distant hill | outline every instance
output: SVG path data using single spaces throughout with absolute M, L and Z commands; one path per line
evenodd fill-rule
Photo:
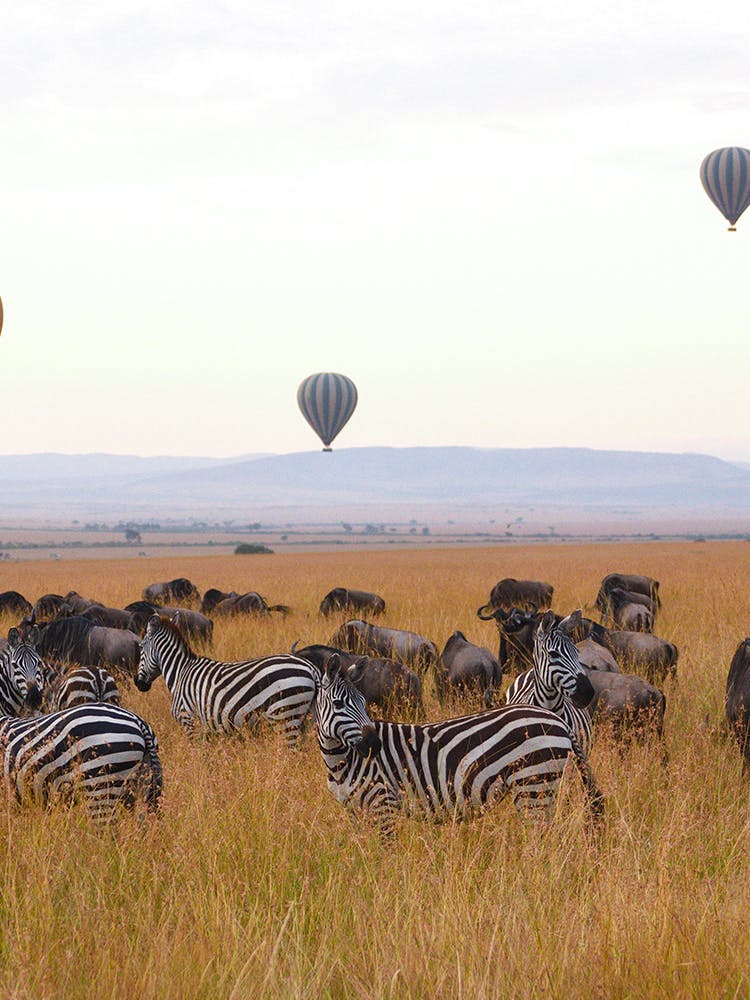
M 611 451 L 571 448 L 533 449 L 479 449 L 460 447 L 367 448 L 228 459 L 95 455 L 75 456 L 45 455 L 0 457 L 0 511 L 43 509 L 50 513 L 86 509 L 99 512 L 148 511 L 165 516 L 232 510 L 248 512 L 258 509 L 320 509 L 358 505 L 459 504 L 464 507 L 500 504 L 611 508 L 624 507 L 682 510 L 690 508 L 750 509 L 750 469 L 706 455 Z

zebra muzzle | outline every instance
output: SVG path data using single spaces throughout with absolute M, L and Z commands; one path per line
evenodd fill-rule
M 364 726 L 362 729 L 362 738 L 355 746 L 356 751 L 363 757 L 367 757 L 374 753 L 375 754 L 379 753 L 382 747 L 381 741 L 377 734 L 374 726 Z
M 592 684 L 588 677 L 583 675 L 577 678 L 575 690 L 571 697 L 573 704 L 577 707 L 584 708 L 590 703 L 594 696 L 595 692 Z

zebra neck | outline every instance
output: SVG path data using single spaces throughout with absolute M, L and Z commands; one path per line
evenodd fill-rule
M 551 687 L 544 684 L 536 669 L 533 672 L 534 695 L 535 697 L 534 703 L 551 711 L 558 713 L 565 701 L 565 695 L 559 688 Z
M 166 686 L 171 692 L 191 670 L 197 661 L 197 658 L 183 648 L 177 645 L 165 645 L 160 652 L 160 662 L 161 670 Z

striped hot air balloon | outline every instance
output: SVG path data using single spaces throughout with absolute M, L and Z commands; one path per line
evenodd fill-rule
M 736 231 L 736 222 L 750 203 L 750 150 L 740 147 L 727 147 L 715 150 L 706 156 L 700 167 L 700 176 L 704 189 L 711 200 L 730 223 L 729 231 Z
M 358 399 L 357 389 L 351 379 L 341 374 L 328 372 L 312 374 L 303 380 L 298 389 L 297 396 L 298 405 L 304 417 L 323 442 L 325 451 L 331 451 L 330 445 L 351 417 L 356 407 Z

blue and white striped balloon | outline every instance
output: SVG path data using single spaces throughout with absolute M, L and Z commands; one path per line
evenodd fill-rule
M 330 451 L 331 443 L 351 417 L 357 404 L 358 396 L 356 387 L 351 379 L 338 373 L 317 373 L 307 377 L 299 386 L 297 394 L 298 405 L 304 417 L 323 442 L 325 451 Z
M 730 223 L 730 231 L 734 231 L 736 222 L 750 203 L 750 150 L 740 147 L 727 147 L 715 150 L 706 156 L 700 167 L 700 176 L 704 189 L 711 200 Z

